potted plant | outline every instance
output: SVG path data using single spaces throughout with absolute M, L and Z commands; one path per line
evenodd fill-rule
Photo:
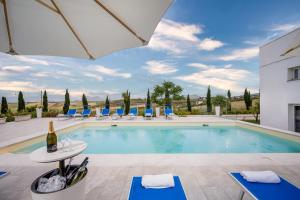
M 226 97 L 221 95 L 218 95 L 213 98 L 213 103 L 215 107 L 215 112 L 216 116 L 220 116 L 221 115 L 221 111 L 222 109 L 226 104 Z
M 39 106 L 37 107 L 36 108 L 36 117 L 38 118 L 42 118 L 42 108 L 43 107 Z
M 6 116 L 2 114 L 0 114 L 0 124 L 2 124 L 6 123 Z
M 19 112 L 16 114 L 15 115 L 15 120 L 16 122 L 21 121 L 23 121 L 31 119 L 31 114 L 27 112 L 23 111 L 24 112 Z

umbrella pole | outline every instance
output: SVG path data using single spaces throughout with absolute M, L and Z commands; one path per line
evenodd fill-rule
M 3 5 L 5 20 L 7 32 L 8 37 L 9 41 L 9 51 L 6 53 L 12 54 L 16 54 L 15 50 L 13 48 L 12 39 L 10 29 L 8 17 L 8 15 L 6 1 L 7 0 L 2 0 L 1 2 Z

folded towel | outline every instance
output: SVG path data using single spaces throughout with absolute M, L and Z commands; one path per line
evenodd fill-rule
M 280 183 L 280 179 L 278 175 L 272 171 L 242 171 L 241 174 L 245 180 L 247 180 L 249 182 L 269 183 Z
M 142 186 L 146 188 L 152 188 L 157 189 L 173 187 L 175 186 L 174 179 L 172 174 L 162 174 L 160 175 L 144 175 L 142 178 Z

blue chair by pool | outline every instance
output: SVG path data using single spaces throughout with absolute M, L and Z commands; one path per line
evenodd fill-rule
M 132 107 L 134 108 L 130 108 L 129 114 L 128 114 L 131 120 L 132 119 L 133 119 L 137 117 L 138 113 L 138 108 L 136 107 Z
M 260 200 L 291 200 L 300 199 L 300 189 L 290 183 L 284 179 L 280 177 L 281 181 L 280 183 L 265 183 L 249 182 L 243 178 L 243 176 L 239 173 L 230 173 L 229 175 L 241 186 L 242 190 L 239 197 L 239 200 L 242 200 L 245 192 L 247 193 L 255 199 Z
M 141 183 L 142 179 L 142 177 L 133 177 L 129 196 L 128 195 L 128 200 L 187 200 L 185 193 L 178 176 L 174 176 L 174 179 L 175 187 L 169 188 L 160 189 L 156 189 L 144 188 Z
M 69 109 L 67 113 L 65 114 L 58 114 L 57 117 L 60 118 L 65 118 L 69 119 L 75 117 L 77 113 L 77 110 L 75 109 Z
M 152 119 L 153 113 L 153 109 L 151 108 L 147 109 L 145 109 L 145 111 L 144 115 L 146 119 Z
M 101 111 L 99 116 L 97 116 L 98 118 L 105 117 L 109 117 L 110 113 L 110 109 L 106 108 L 103 108 Z
M 91 114 L 91 109 L 84 109 L 81 114 L 81 115 L 84 119 L 84 117 L 89 117 Z
M 117 117 L 118 115 L 121 119 L 124 114 L 124 109 L 123 108 L 120 108 L 116 109 L 116 111 Z
M 176 115 L 173 113 L 173 109 L 171 108 L 165 108 L 164 111 L 165 117 L 168 119 L 174 119 L 172 118 Z
M 0 171 L 0 178 L 1 178 L 7 175 L 9 173 L 5 171 Z

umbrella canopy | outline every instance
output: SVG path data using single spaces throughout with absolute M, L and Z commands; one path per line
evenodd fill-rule
M 161 18 L 173 0 L 0 0 L 0 51 L 11 54 L 38 55 L 63 56 L 85 58 L 96 58 L 123 49 L 147 45 L 155 29 Z
M 300 56 L 300 33 L 298 33 L 295 38 L 294 38 L 289 46 L 289 48 L 280 56 Z

